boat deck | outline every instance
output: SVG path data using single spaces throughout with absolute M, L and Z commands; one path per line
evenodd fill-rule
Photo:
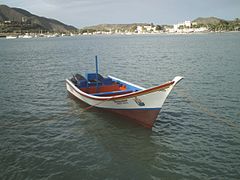
M 120 95 L 130 93 L 134 91 L 128 90 L 118 90 L 120 91 L 116 91 L 104 92 L 94 93 L 91 95 L 100 96 L 107 96 Z
M 130 83 L 123 81 L 119 79 L 115 79 L 110 76 L 106 78 L 105 78 L 99 74 L 93 73 L 86 73 L 85 77 L 79 74 L 74 75 L 72 79 L 71 80 L 75 85 L 79 89 L 84 92 L 95 96 L 112 96 L 126 94 L 133 92 L 134 92 L 144 89 L 140 87 L 138 87 Z

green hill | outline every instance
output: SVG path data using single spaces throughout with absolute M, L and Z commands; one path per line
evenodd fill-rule
M 227 21 L 225 20 L 214 17 L 210 17 L 202 18 L 204 17 L 200 17 L 192 21 L 198 23 L 199 24 L 208 25 L 206 24 L 211 24 L 215 25 L 221 23 L 227 23 Z
M 23 31 L 32 32 L 46 31 L 51 32 L 72 32 L 77 31 L 77 28 L 65 24 L 61 22 L 56 20 L 38 16 L 31 13 L 23 9 L 17 8 L 11 8 L 5 5 L 0 5 L 0 31 L 5 32 L 25 32 Z
M 239 18 L 237 18 L 234 20 L 229 21 L 221 19 L 214 17 L 210 17 L 202 18 L 204 17 L 200 17 L 192 21 L 198 24 L 195 26 L 201 27 L 203 26 L 208 28 L 209 31 L 239 31 L 240 29 L 240 23 Z
M 115 30 L 123 32 L 127 31 L 132 32 L 136 30 L 137 26 L 140 26 L 151 25 L 147 23 L 133 23 L 131 24 L 100 24 L 98 25 L 85 27 L 80 30 L 82 32 L 86 32 L 86 31 L 90 32 L 99 31 L 107 31 L 107 32 L 111 31 L 115 31 Z

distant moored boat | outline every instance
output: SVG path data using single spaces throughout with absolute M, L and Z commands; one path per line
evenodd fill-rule
M 6 36 L 6 39 L 16 39 L 18 37 L 16 36 Z

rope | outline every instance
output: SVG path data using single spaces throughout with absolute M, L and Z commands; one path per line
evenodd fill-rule
M 239 129 L 240 129 L 240 125 L 233 122 L 234 121 L 228 118 L 224 117 L 223 117 L 214 112 L 210 111 L 207 107 L 205 107 L 194 99 L 192 97 L 189 93 L 188 94 L 185 88 L 183 91 L 178 91 L 181 96 L 188 100 L 191 104 L 196 109 L 203 113 L 207 114 L 209 116 L 213 117 L 222 123 L 224 123 L 231 127 L 233 127 Z M 93 108 L 94 107 L 112 99 L 113 98 L 109 98 L 109 99 L 102 101 L 99 102 L 93 105 L 87 107 L 83 109 L 80 113 L 81 114 L 86 111 Z
M 180 92 L 181 96 L 187 99 L 191 104 L 196 109 L 202 112 L 203 113 L 207 114 L 209 116 L 214 117 L 221 122 L 227 124 L 229 126 L 240 129 L 240 125 L 233 122 L 234 121 L 228 118 L 224 117 L 223 117 L 214 112 L 210 111 L 207 107 L 205 107 L 194 99 L 192 97 L 189 93 L 188 94 L 186 89 L 182 90 L 184 91 L 177 91 Z
M 94 107 L 103 103 L 112 99 L 113 98 L 109 98 L 109 99 L 102 101 L 101 101 L 97 103 L 87 107 L 80 111 L 80 115 L 81 114 L 86 111 L 93 108 Z

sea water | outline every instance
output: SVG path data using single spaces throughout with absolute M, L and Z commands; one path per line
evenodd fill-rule
M 213 33 L 211 34 L 163 35 L 119 36 L 85 36 L 73 37 L 0 40 L 0 179 L 119 179 L 240 179 L 240 44 L 240 33 Z M 166 101 L 152 130 L 143 127 L 120 116 L 96 109 L 90 109 L 82 114 L 82 109 L 88 106 L 68 95 L 65 85 L 65 79 L 71 77 L 75 73 L 82 73 L 95 71 L 94 58 L 97 54 L 99 59 L 99 72 L 103 75 L 109 74 L 145 87 L 152 87 L 173 79 L 177 74 L 185 77 L 174 89 Z

